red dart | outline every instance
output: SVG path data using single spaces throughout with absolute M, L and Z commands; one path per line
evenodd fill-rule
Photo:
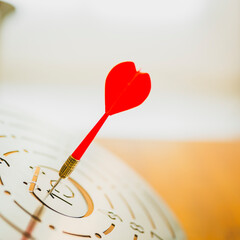
M 151 83 L 149 74 L 145 73 L 141 73 L 140 71 L 136 71 L 135 64 L 132 62 L 124 62 L 115 66 L 109 73 L 106 79 L 105 88 L 105 112 L 101 119 L 97 123 L 80 144 L 73 153 L 72 157 L 80 161 L 80 159 L 104 123 L 109 116 L 120 112 L 128 110 L 135 107 L 139 105 L 146 99 L 150 92 L 151 87 Z
M 117 113 L 128 110 L 135 107 L 139 105 L 146 99 L 150 92 L 151 88 L 151 82 L 150 77 L 148 73 L 142 73 L 136 70 L 134 62 L 122 62 L 115 66 L 109 73 L 106 79 L 105 88 L 105 112 L 101 118 L 76 149 L 63 165 L 59 172 L 60 179 L 58 180 L 56 184 L 53 188 L 57 185 L 61 178 L 65 178 L 70 175 L 73 170 L 88 147 L 93 140 L 100 129 L 108 117 Z

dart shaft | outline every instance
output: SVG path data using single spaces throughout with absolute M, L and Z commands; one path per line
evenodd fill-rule
M 105 113 L 96 124 L 83 140 L 80 144 L 75 150 L 72 154 L 72 157 L 76 159 L 76 160 L 80 160 L 80 159 L 87 149 L 99 131 L 107 119 L 109 115 L 108 113 Z
M 67 160 L 65 161 L 60 170 L 59 173 L 60 178 L 67 178 L 73 171 L 77 165 L 80 159 L 87 149 L 104 123 L 108 117 L 109 116 L 106 112 L 102 117 L 88 134 L 83 140 L 80 144 L 72 154 L 73 155 L 69 156 Z

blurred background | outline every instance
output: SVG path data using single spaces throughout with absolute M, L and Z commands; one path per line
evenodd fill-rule
M 9 0 L 15 7 L 15 12 L 7 18 L 1 28 L 1 50 L 0 101 L 28 111 L 40 118 L 50 121 L 58 126 L 89 130 L 102 114 L 104 110 L 104 84 L 106 76 L 112 67 L 122 61 L 135 61 L 137 69 L 150 73 L 152 80 L 152 91 L 147 101 L 138 108 L 112 117 L 99 135 L 103 137 L 139 138 L 205 140 L 212 139 L 239 139 L 240 133 L 240 2 L 236 0 L 174 0 L 166 1 L 160 0 L 138 1 L 132 0 L 112 1 L 108 0 L 96 1 L 72 0 L 66 1 L 60 0 Z M 68 124 L 70 114 L 72 122 Z
M 152 81 L 152 90 L 149 97 L 144 104 L 137 108 L 111 117 L 100 132 L 98 142 L 113 151 L 120 156 L 146 179 L 166 201 L 176 214 L 187 233 L 189 239 L 240 239 L 239 193 L 240 121 L 240 1 L 236 0 L 143 0 L 99 1 L 87 0 L 5 0 L 14 7 L 1 25 L 0 34 L 0 104 L 21 110 L 70 132 L 80 131 L 85 135 L 104 112 L 104 85 L 106 76 L 112 67 L 122 61 L 134 61 L 138 70 L 150 73 Z

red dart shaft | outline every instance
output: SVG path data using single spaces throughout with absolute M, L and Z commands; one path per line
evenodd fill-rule
M 60 177 L 58 181 L 59 183 L 62 178 L 65 178 L 69 176 L 75 168 L 82 156 L 84 154 L 88 147 L 91 143 L 102 126 L 108 117 L 110 115 L 107 113 L 105 113 L 97 123 L 83 140 L 80 144 L 75 150 L 69 157 L 62 166 L 59 172 L 59 175 Z M 52 191 L 55 186 L 54 186 L 51 191 Z
M 91 143 L 102 126 L 108 117 L 109 116 L 106 112 L 97 123 L 87 135 L 75 150 L 72 154 L 72 157 L 77 160 L 79 161 L 83 154 L 84 154 L 88 147 Z

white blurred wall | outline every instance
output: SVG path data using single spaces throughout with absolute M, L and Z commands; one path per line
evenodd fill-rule
M 240 0 L 175 0 L 165 1 L 161 0 L 129 1 L 125 0 L 117 1 L 104 0 L 100 1 L 86 0 L 9 0 L 16 8 L 15 12 L 7 17 L 1 27 L 0 82 L 0 104 L 15 106 L 72 131 L 73 127 L 87 132 L 104 112 L 104 81 L 109 70 L 120 61 L 133 60 L 140 69 L 150 73 L 152 80 L 152 91 L 147 101 L 139 108 L 111 117 L 99 134 L 105 137 L 116 137 L 205 140 L 240 139 Z

